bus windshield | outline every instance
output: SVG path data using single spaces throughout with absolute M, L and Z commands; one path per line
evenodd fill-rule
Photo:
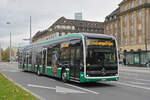
M 86 55 L 87 64 L 90 65 L 105 64 L 110 64 L 117 63 L 116 48 L 115 44 L 115 40 L 111 40 L 97 39 L 87 39 L 86 42 L 87 46 Z
M 106 63 L 115 63 L 117 61 L 116 57 L 116 53 L 114 52 L 107 52 L 109 51 L 105 52 L 98 52 L 92 49 L 88 48 L 87 53 L 87 64 L 94 65 Z

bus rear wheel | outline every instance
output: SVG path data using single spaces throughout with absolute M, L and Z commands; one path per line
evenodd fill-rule
M 61 78 L 63 82 L 67 82 L 67 74 L 65 69 L 63 70 L 62 71 Z

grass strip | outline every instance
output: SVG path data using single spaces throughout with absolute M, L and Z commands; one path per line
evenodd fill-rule
M 21 88 L 10 81 L 6 78 L 0 73 L 0 100 L 39 100 L 39 99 L 35 97 Z

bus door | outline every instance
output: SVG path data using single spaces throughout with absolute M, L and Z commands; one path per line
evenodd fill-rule
M 75 66 L 74 73 L 75 71 L 74 75 L 75 73 L 75 78 L 80 78 L 80 66 L 81 68 L 80 64 L 82 60 L 81 59 L 81 51 L 80 47 L 76 47 L 75 52 L 75 61 L 74 68 Z
M 26 62 L 25 60 L 26 63 L 25 70 L 28 70 L 29 60 L 29 53 L 27 51 L 26 56 Z
M 45 72 L 47 64 L 47 48 L 44 48 L 42 51 L 42 73 L 45 74 Z
M 73 44 L 71 48 L 71 59 L 70 70 L 70 74 L 71 78 L 77 79 L 77 81 L 80 77 L 80 61 L 81 63 L 80 55 L 81 57 L 80 51 L 81 53 L 80 44 L 80 40 L 76 40 L 72 42 L 74 43 Z
M 56 76 L 57 74 L 58 62 L 58 54 L 57 50 L 53 50 L 52 55 L 52 76 Z
M 70 78 L 74 78 L 75 76 L 75 48 L 73 46 L 71 49 L 71 57 L 70 70 Z

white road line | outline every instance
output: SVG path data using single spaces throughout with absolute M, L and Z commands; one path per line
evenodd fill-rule
M 56 90 L 56 92 L 63 93 L 87 93 L 82 91 L 81 91 L 67 88 L 58 86 L 55 87 L 57 88 L 44 86 L 39 85 L 31 84 L 26 85 L 30 87 L 40 88 L 47 89 Z
M 26 86 L 33 87 L 41 88 L 48 89 L 54 89 L 55 90 L 57 88 L 43 86 L 39 85 L 29 84 Z
M 65 82 L 65 86 L 66 85 L 77 88 L 81 90 L 89 92 L 95 94 L 100 94 L 100 93 L 87 89 L 76 86 L 70 84 L 66 84 Z
M 121 82 L 115 82 L 115 83 L 126 86 L 131 87 L 143 89 L 148 90 L 150 90 L 150 88 L 149 87 L 145 87 L 137 85 L 130 84 Z

